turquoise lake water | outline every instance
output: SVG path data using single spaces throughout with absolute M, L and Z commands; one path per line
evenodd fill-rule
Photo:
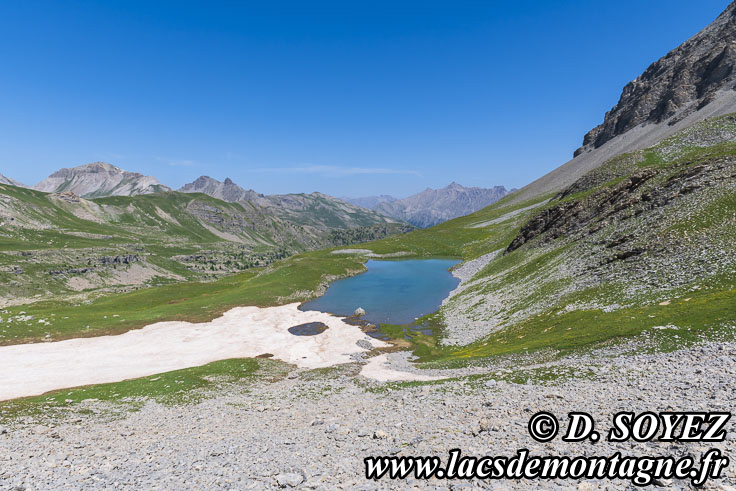
M 410 324 L 418 317 L 436 311 L 448 294 L 459 284 L 459 280 L 450 274 L 448 269 L 460 261 L 441 259 L 380 261 L 371 260 L 366 263 L 368 270 L 360 275 L 339 280 L 331 284 L 323 296 L 302 305 L 301 310 L 315 310 L 345 316 L 351 316 L 356 308 L 361 307 L 367 312 L 363 319 L 375 324 Z

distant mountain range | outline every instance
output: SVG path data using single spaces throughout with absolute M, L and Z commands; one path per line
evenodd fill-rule
M 186 203 L 186 210 L 212 227 L 208 220 L 215 220 L 218 237 L 237 242 L 266 244 L 285 247 L 290 251 L 307 250 L 330 245 L 340 245 L 381 238 L 391 234 L 409 231 L 415 228 L 403 221 L 341 200 L 321 193 L 274 195 L 264 195 L 241 187 L 228 178 L 223 183 L 208 176 L 203 176 L 175 191 L 159 182 L 156 178 L 126 171 L 105 162 L 95 162 L 76 167 L 61 169 L 30 189 L 49 193 L 52 198 L 62 196 L 65 202 L 85 202 L 90 199 L 143 196 L 166 192 L 172 201 Z M 235 208 L 214 206 L 208 201 L 206 206 L 186 195 L 200 193 L 222 202 L 238 204 Z M 0 175 L 2 183 L 23 187 L 21 183 Z M 23 222 L 19 207 L 10 215 Z M 226 208 L 232 215 L 226 218 L 221 215 Z M 132 207 L 138 206 L 136 201 L 125 201 Z
M 307 233 L 318 234 L 324 231 L 389 224 L 408 223 L 418 227 L 426 228 L 456 217 L 472 213 L 497 201 L 510 192 L 500 185 L 492 188 L 464 187 L 454 182 L 444 188 L 435 190 L 429 188 L 408 198 L 400 199 L 387 195 L 339 199 L 322 193 L 271 195 L 265 195 L 250 189 L 246 190 L 228 178 L 221 182 L 208 176 L 200 176 L 196 180 L 181 187 L 177 192 L 186 193 L 201 193 L 226 202 L 246 204 L 257 208 L 259 212 L 307 228 Z M 134 196 L 174 191 L 153 177 L 124 170 L 105 162 L 95 162 L 76 167 L 60 169 L 30 189 L 51 193 L 72 193 L 82 198 L 89 199 L 117 196 Z M 0 183 L 26 187 L 20 183 L 0 174 Z
M 202 176 L 193 182 L 183 186 L 178 191 L 184 193 L 202 193 L 225 201 L 242 203 L 257 207 L 265 212 L 281 219 L 307 227 L 312 227 L 320 230 L 343 229 L 357 227 L 368 227 L 380 224 L 398 224 L 403 221 L 346 202 L 337 198 L 321 193 L 273 195 L 264 195 L 251 190 L 246 190 L 229 179 L 221 182 L 208 176 Z
M 373 209 L 380 213 L 406 221 L 418 227 L 424 228 L 432 226 L 447 220 L 472 213 L 496 202 L 511 192 L 501 185 L 492 188 L 466 187 L 453 182 L 444 188 L 436 190 L 429 188 L 419 193 L 403 199 L 397 199 L 387 195 L 359 198 L 345 198 L 351 203 Z
M 270 196 L 243 190 L 229 180 L 223 183 L 204 177 L 185 187 L 189 192 L 172 191 L 151 178 L 125 172 L 106 164 L 84 166 L 55 174 L 55 180 L 45 180 L 45 186 L 54 192 L 43 192 L 21 186 L 4 177 L 0 183 L 0 237 L 4 251 L 36 251 L 14 256 L 12 269 L 0 263 L 0 303 L 25 303 L 35 299 L 29 293 L 43 284 L 45 299 L 90 294 L 112 288 L 119 292 L 172 281 L 209 280 L 255 267 L 262 267 L 295 253 L 333 246 L 345 246 L 415 230 L 412 225 L 320 193 Z M 91 196 L 127 192 L 134 196 L 79 197 L 79 192 Z

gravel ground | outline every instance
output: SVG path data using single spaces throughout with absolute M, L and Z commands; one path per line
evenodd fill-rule
M 262 489 L 284 487 L 312 489 L 410 489 L 519 488 L 561 489 L 632 488 L 628 482 L 568 481 L 417 481 L 366 481 L 362 458 L 373 455 L 446 455 L 449 449 L 459 447 L 465 455 L 512 455 L 522 447 L 537 455 L 609 455 L 619 451 L 626 455 L 699 455 L 708 448 L 717 447 L 733 459 L 736 448 L 734 421 L 727 423 L 728 439 L 720 443 L 564 443 L 559 438 L 543 445 L 532 440 L 527 431 L 527 421 L 536 411 L 549 411 L 564 422 L 568 411 L 587 411 L 596 419 L 598 429 L 605 435 L 614 412 L 681 410 L 731 411 L 736 397 L 736 342 L 710 342 L 672 353 L 626 355 L 623 349 L 610 349 L 585 356 L 548 362 L 529 360 L 539 377 L 537 383 L 518 384 L 507 382 L 514 369 L 508 363 L 481 367 L 486 376 L 410 387 L 378 384 L 358 376 L 359 364 L 350 364 L 324 373 L 293 368 L 286 378 L 225 388 L 197 405 L 164 406 L 150 402 L 139 411 L 105 416 L 110 403 L 90 402 L 83 404 L 89 414 L 82 415 L 78 407 L 70 407 L 68 415 L 52 422 L 40 415 L 13 421 L 0 430 L 0 489 L 71 489 L 86 488 L 167 489 Z M 729 489 L 736 484 L 736 465 L 731 463 L 722 479 L 708 484 L 707 489 Z M 657 486 L 677 489 L 690 487 L 685 481 L 666 481 Z M 567 374 L 546 382 L 539 382 L 550 373 Z

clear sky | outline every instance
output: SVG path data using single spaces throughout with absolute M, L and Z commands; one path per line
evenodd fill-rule
M 730 3 L 726 0 L 619 0 L 612 2 L 581 0 L 499 1 L 272 1 L 55 1 L 11 0 L 0 2 L 0 173 L 32 185 L 59 168 L 100 160 L 155 177 L 174 188 L 205 174 L 266 193 L 321 191 L 342 197 L 389 193 L 400 197 L 455 181 L 464 185 L 520 187 L 567 161 L 587 130 L 600 123 L 605 112 L 618 100 L 622 87 L 660 57 L 711 22 Z

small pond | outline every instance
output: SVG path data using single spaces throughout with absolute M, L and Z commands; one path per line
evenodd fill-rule
M 323 296 L 302 305 L 300 310 L 315 310 L 345 316 L 351 316 L 357 307 L 361 307 L 366 311 L 365 320 L 375 324 L 411 324 L 419 317 L 436 311 L 447 296 L 459 283 L 458 279 L 451 275 L 448 269 L 460 261 L 455 260 L 441 259 L 427 259 L 425 260 L 406 260 L 386 261 L 370 260 L 366 263 L 367 271 L 359 275 L 339 280 L 331 284 Z
M 294 335 L 299 336 L 312 336 L 320 334 L 329 328 L 327 325 L 321 322 L 311 322 L 309 323 L 302 324 L 288 328 L 288 332 Z

